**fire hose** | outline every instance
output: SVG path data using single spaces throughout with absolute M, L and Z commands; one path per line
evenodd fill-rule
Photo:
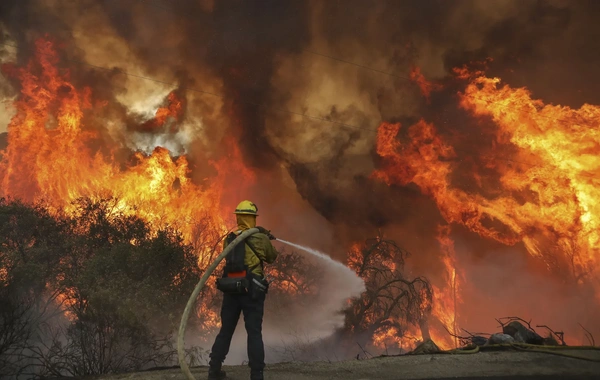
M 600 362 L 600 360 L 584 356 L 571 354 L 565 352 L 563 351 L 590 350 L 600 350 L 600 347 L 592 346 L 562 346 L 538 345 L 523 343 L 512 343 L 508 344 L 496 344 L 484 346 L 468 346 L 464 348 L 455 349 L 447 351 L 443 351 L 440 353 L 451 354 L 473 354 L 478 353 L 484 350 L 509 349 L 515 349 L 520 351 L 542 353 L 549 354 L 587 361 Z
M 184 342 L 184 337 L 190 313 L 200 292 L 204 286 L 209 277 L 219 264 L 235 246 L 251 235 L 259 232 L 259 228 L 251 228 L 242 233 L 226 247 L 220 255 L 209 265 L 192 293 L 184 310 L 179 328 L 177 346 L 179 363 L 182 371 L 188 380 L 195 380 L 185 359 Z M 515 343 L 511 344 L 502 344 L 483 347 L 476 346 L 472 348 L 468 347 L 465 349 L 456 349 L 448 351 L 443 351 L 440 353 L 453 354 L 474 354 L 479 352 L 483 349 L 506 348 L 510 348 L 525 351 L 552 354 L 571 358 L 598 362 L 599 360 L 577 355 L 569 354 L 562 352 L 557 352 L 564 350 L 599 350 L 600 348 L 591 346 L 585 347 L 577 346 L 573 347 L 563 346 L 543 346 L 520 343 Z
M 180 324 L 178 335 L 177 346 L 179 364 L 182 371 L 188 380 L 195 380 L 185 359 L 184 342 L 184 337 L 190 313 L 195 303 L 197 298 L 209 277 L 219 264 L 235 246 L 251 235 L 259 232 L 259 228 L 252 228 L 243 232 L 225 248 L 221 254 L 209 265 L 192 293 L 184 310 Z

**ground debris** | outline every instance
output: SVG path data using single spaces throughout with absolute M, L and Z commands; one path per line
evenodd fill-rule
M 490 336 L 487 343 L 491 345 L 498 344 L 510 344 L 515 343 L 515 339 L 511 336 L 507 334 L 501 333 L 495 333 Z
M 488 341 L 488 338 L 481 336 L 477 335 L 472 337 L 471 338 L 471 343 L 476 346 L 481 346 L 485 345 Z
M 437 353 L 441 352 L 440 348 L 430 339 L 428 339 L 421 343 L 412 351 L 408 354 L 430 354 Z
M 503 327 L 503 333 L 509 335 L 515 339 L 513 340 L 519 343 L 524 343 L 540 345 L 544 343 L 544 338 L 531 329 L 527 327 L 518 321 L 512 321 Z

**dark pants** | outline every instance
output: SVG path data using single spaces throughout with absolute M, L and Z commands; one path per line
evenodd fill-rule
M 264 347 L 262 339 L 262 324 L 264 309 L 264 296 L 260 299 L 254 300 L 248 295 L 238 295 L 224 294 L 221 312 L 221 316 L 222 326 L 219 333 L 216 338 L 210 354 L 211 362 L 211 367 L 219 367 L 224 360 L 229 351 L 231 341 L 241 312 L 243 312 L 244 316 L 245 327 L 247 332 L 247 350 L 249 361 L 249 366 L 252 372 L 259 372 L 263 370 L 265 366 L 264 359 Z

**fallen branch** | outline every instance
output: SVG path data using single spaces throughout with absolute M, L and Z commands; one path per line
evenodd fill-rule
M 593 336 L 584 326 L 579 323 L 577 324 L 585 331 L 585 335 L 588 340 L 591 344 L 591 346 L 595 346 L 595 341 Z
M 455 334 L 449 331 L 449 330 L 446 326 L 442 324 L 442 327 L 446 330 L 448 334 L 454 338 L 459 340 L 460 346 L 465 346 L 471 343 L 471 337 L 466 337 Z
M 536 325 L 536 327 L 541 328 L 545 328 L 550 331 L 550 333 L 557 337 L 560 340 L 561 344 L 561 345 L 566 346 L 566 344 L 564 340 L 564 332 L 560 331 L 561 332 L 558 331 L 556 332 L 548 326 L 546 325 Z
M 361 346 L 359 342 L 357 342 L 357 344 L 363 352 L 365 354 L 365 358 L 367 358 L 367 354 L 368 355 L 372 357 L 374 356 L 368 352 Z
M 495 320 L 499 323 L 503 329 L 508 323 L 515 321 L 519 321 L 525 323 L 531 331 L 537 334 L 537 332 L 532 328 L 531 324 L 531 320 L 527 321 L 519 317 L 503 317 Z M 508 320 L 508 321 L 504 323 L 500 321 L 503 320 Z
M 460 329 L 470 335 L 470 337 L 481 336 L 488 336 L 488 337 L 492 335 L 493 334 L 487 333 L 482 333 L 480 332 L 472 333 L 463 328 Z

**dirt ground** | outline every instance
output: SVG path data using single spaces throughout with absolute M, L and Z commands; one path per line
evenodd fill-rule
M 451 378 L 468 379 L 488 378 L 503 379 L 600 379 L 600 362 L 594 362 L 541 353 L 510 351 L 495 351 L 461 355 L 435 354 L 377 358 L 366 360 L 357 360 L 331 363 L 325 362 L 301 363 L 283 363 L 268 365 L 265 371 L 265 380 L 356 380 L 379 379 L 386 380 L 407 379 L 447 379 Z M 100 377 L 104 380 L 133 380 L 186 379 L 179 368 Z M 225 366 L 224 370 L 228 373 L 228 379 L 235 380 L 249 379 L 249 369 L 245 366 Z M 600 350 L 593 351 L 583 350 L 572 351 L 567 352 L 600 361 Z M 207 379 L 207 367 L 191 369 L 196 379 Z

